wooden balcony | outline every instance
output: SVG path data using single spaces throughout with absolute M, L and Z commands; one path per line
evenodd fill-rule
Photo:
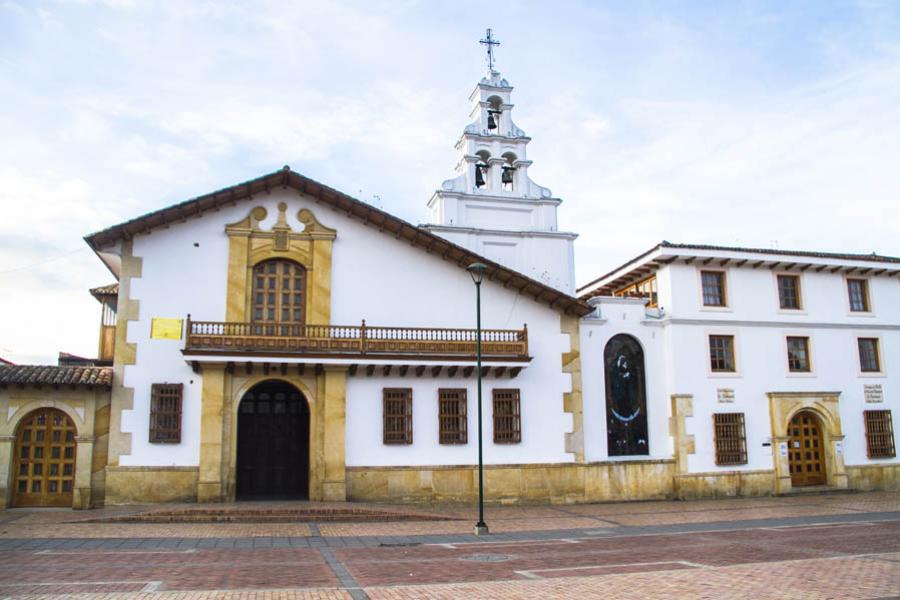
M 416 328 L 369 326 L 364 321 L 359 325 L 310 325 L 272 322 L 259 323 L 194 321 L 187 317 L 185 355 L 216 354 L 274 356 L 351 357 L 391 358 L 395 359 L 436 358 L 465 360 L 474 359 L 476 352 L 476 329 Z M 527 326 L 520 330 L 482 329 L 482 356 L 484 360 L 529 361 L 527 331 Z

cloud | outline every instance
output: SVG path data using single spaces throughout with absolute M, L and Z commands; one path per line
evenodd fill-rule
M 170 2 L 98 0 L 16 3 L 7 0 L 0 8 L 0 89 L 0 181 L 0 270 L 17 268 L 15 278 L 0 276 L 0 301 L 0 346 L 30 360 L 52 361 L 58 349 L 89 354 L 95 351 L 96 305 L 85 290 L 111 277 L 87 249 L 80 236 L 138 215 L 273 170 L 285 163 L 325 183 L 373 202 L 415 223 L 426 220 L 425 202 L 458 161 L 453 145 L 468 120 L 467 94 L 484 70 L 478 39 L 484 32 L 469 16 L 484 11 L 480 3 L 368 2 Z M 818 249 L 898 253 L 895 207 L 900 190 L 893 163 L 900 154 L 900 40 L 896 8 L 878 3 L 798 10 L 784 4 L 651 6 L 625 4 L 512 2 L 498 4 L 501 70 L 516 87 L 514 120 L 534 138 L 528 150 L 533 178 L 563 198 L 559 224 L 582 235 L 576 243 L 577 278 L 584 282 L 663 239 Z

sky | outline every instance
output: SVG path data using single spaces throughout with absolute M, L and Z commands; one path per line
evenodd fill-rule
M 497 67 L 513 86 L 514 119 L 531 137 L 529 175 L 564 201 L 559 210 L 560 229 L 579 233 L 575 246 L 577 281 L 582 284 L 662 241 L 900 255 L 900 3 L 894 1 L 542 2 L 403 0 L 351 2 L 272 1 L 0 0 L 0 357 L 19 363 L 55 363 L 57 351 L 96 356 L 100 309 L 87 290 L 114 280 L 81 238 L 87 234 L 159 208 L 291 165 L 294 170 L 418 224 L 427 220 L 426 201 L 457 164 L 454 143 L 468 120 L 468 94 L 487 69 L 479 39 L 490 26 L 499 40 Z

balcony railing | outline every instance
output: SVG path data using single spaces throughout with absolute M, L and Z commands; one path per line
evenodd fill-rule
M 313 325 L 271 322 L 260 323 L 193 321 L 188 316 L 186 331 L 186 353 L 214 352 L 334 355 L 409 355 L 474 357 L 476 350 L 476 329 L 416 328 L 369 326 L 364 321 L 359 325 Z M 487 358 L 528 358 L 527 326 L 519 330 L 482 329 L 482 355 Z

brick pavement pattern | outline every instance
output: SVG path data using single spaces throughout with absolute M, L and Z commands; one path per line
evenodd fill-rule
M 170 523 L 88 522 L 170 510 L 174 507 L 121 507 L 81 512 L 58 510 L 0 510 L 0 598 L 193 600 L 224 598 L 543 598 L 881 598 L 900 596 L 900 492 L 675 502 L 648 502 L 585 505 L 489 507 L 486 520 L 498 534 L 479 539 L 471 535 L 472 507 L 368 505 L 376 509 L 431 515 L 434 521 L 356 523 Z M 302 506 L 308 503 L 249 505 L 253 510 Z

